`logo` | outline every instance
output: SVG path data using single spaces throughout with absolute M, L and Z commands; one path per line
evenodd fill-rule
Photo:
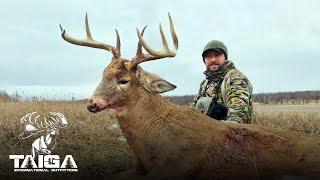
M 32 112 L 27 114 L 20 119 L 20 128 L 24 131 L 17 137 L 21 141 L 31 138 L 34 138 L 33 142 L 31 145 L 31 155 L 9 155 L 9 159 L 13 160 L 14 168 L 15 173 L 16 172 L 76 172 L 78 171 L 76 163 L 72 155 L 66 155 L 62 162 L 59 155 L 53 155 L 52 152 L 56 145 L 57 138 L 59 134 L 59 129 L 66 128 L 68 124 L 67 120 L 63 114 L 56 112 L 50 112 L 48 116 L 42 116 L 36 112 Z

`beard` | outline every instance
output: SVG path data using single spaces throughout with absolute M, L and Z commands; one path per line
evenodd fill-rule
M 207 68 L 207 70 L 212 72 L 217 71 L 220 67 L 220 65 L 218 64 L 210 64 Z

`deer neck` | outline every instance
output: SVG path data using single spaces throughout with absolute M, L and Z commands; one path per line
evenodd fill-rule
M 166 117 L 170 112 L 172 108 L 170 103 L 165 100 L 161 95 L 148 93 L 146 92 L 139 96 L 138 101 L 131 101 L 125 108 L 125 110 L 120 113 L 117 113 L 116 115 L 122 130 L 125 134 L 128 133 L 137 133 L 144 132 L 145 128 L 149 128 Z

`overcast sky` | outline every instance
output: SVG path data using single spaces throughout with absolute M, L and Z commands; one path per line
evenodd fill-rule
M 268 92 L 307 90 L 320 90 L 320 15 L 319 11 L 320 1 L 316 0 L 267 0 L 263 1 L 251 0 L 204 0 L 190 1 L 186 0 L 136 1 L 92 0 L 88 1 L 74 0 L 56 0 L 52 1 L 36 0 L 21 1 L 17 0 L 0 0 L 0 6 L 1 26 L 0 31 L 0 49 L 1 53 L 0 68 L 0 89 L 12 93 L 16 91 L 24 96 L 36 96 L 62 98 L 73 96 L 77 98 L 88 98 L 99 82 L 104 68 L 111 60 L 111 53 L 102 50 L 72 45 L 64 41 L 60 35 L 59 24 L 62 24 L 69 34 L 82 39 L 85 35 L 84 26 L 85 13 L 88 13 L 91 32 L 95 39 L 115 45 L 115 28 L 119 29 L 122 45 L 122 56 L 131 59 L 135 54 L 137 42 L 136 29 L 148 25 L 145 34 L 145 39 L 155 48 L 161 48 L 161 41 L 158 25 L 161 21 L 168 40 L 172 40 L 169 31 L 167 12 L 171 12 L 179 40 L 179 49 L 175 58 L 168 58 L 142 64 L 144 69 L 158 74 L 171 83 L 177 85 L 177 89 L 165 95 L 185 95 L 196 94 L 200 83 L 204 77 L 202 73 L 205 69 L 201 57 L 202 49 L 207 42 L 213 39 L 223 40 L 229 49 L 229 59 L 233 61 L 238 69 L 245 73 L 253 84 L 255 93 Z

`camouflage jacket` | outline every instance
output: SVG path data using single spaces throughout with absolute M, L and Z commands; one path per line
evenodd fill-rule
M 205 71 L 206 79 L 201 82 L 199 92 L 198 90 L 198 95 L 194 99 L 193 106 L 194 108 L 198 100 L 202 97 L 217 97 L 217 101 L 225 104 L 228 110 L 227 115 L 227 121 L 233 121 L 241 123 L 252 123 L 252 86 L 249 80 L 245 75 L 235 68 L 234 64 L 229 60 L 216 72 L 209 72 Z M 216 87 L 221 84 L 220 88 Z

